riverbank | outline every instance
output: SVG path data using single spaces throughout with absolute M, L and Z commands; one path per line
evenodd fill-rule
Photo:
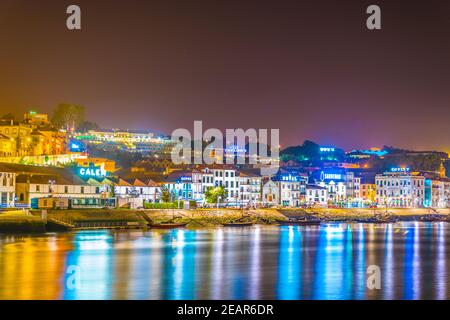
M 47 210 L 47 220 L 41 219 L 41 210 L 35 210 L 30 212 L 21 210 L 0 212 L 0 233 L 30 233 L 57 230 L 71 230 L 106 228 L 143 228 L 148 227 L 148 218 L 155 223 L 163 223 L 173 220 L 180 223 L 187 223 L 187 228 L 202 228 L 220 226 L 225 223 L 229 223 L 242 218 L 257 224 L 276 224 L 278 220 L 284 220 L 290 217 L 315 217 L 330 221 L 353 221 L 357 218 L 369 218 L 381 213 L 387 213 L 398 217 L 404 221 L 413 221 L 427 215 L 434 214 L 450 215 L 450 209 L 427 209 L 423 208 L 417 209 L 362 209 L 322 208 L 306 209 L 294 208 L 290 209 L 282 208 L 244 210 L 219 208 L 221 209 L 198 209 L 192 210 L 162 209 L 144 210 L 114 209 L 57 210 Z
M 38 217 L 30 214 L 29 215 L 27 211 L 18 210 L 14 211 L 5 211 L 0 213 L 0 233 L 42 233 L 46 231 L 46 222 Z
M 173 209 L 157 209 L 141 210 L 119 209 L 73 210 L 48 210 L 48 218 L 53 218 L 74 223 L 119 222 L 133 226 L 138 224 L 144 227 L 147 223 L 143 216 L 144 215 L 149 218 L 155 223 L 163 223 L 174 219 L 178 222 L 187 223 L 189 228 L 210 227 L 217 226 L 234 221 L 244 217 L 251 222 L 262 224 L 274 224 L 279 220 L 283 220 L 289 217 L 312 216 L 328 220 L 351 221 L 357 218 L 369 218 L 381 213 L 386 213 L 400 217 L 403 220 L 414 220 L 422 216 L 434 214 L 450 215 L 450 209 L 431 210 L 422 208 L 418 209 L 390 209 L 386 210 L 376 209 L 343 209 L 325 208 L 303 209 L 294 208 L 290 209 L 256 209 L 243 211 L 238 209 L 221 209 L 197 209 L 193 210 Z M 39 210 L 32 214 L 40 214 Z

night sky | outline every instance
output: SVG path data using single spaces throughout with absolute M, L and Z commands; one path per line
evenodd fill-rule
M 49 112 L 61 101 L 84 105 L 88 111 L 88 118 L 104 127 L 148 129 L 170 133 L 174 128 L 184 127 L 192 130 L 193 120 L 203 120 L 205 128 L 280 128 L 282 146 L 301 144 L 306 139 L 347 149 L 387 145 L 410 148 L 450 150 L 450 1 L 261 1 L 211 0 L 207 1 L 81 0 L 0 0 L 0 114 L 12 112 L 21 117 L 27 109 Z M 66 6 L 77 3 L 82 9 L 82 31 L 69 31 L 66 27 Z M 369 31 L 366 27 L 366 7 L 371 4 L 379 4 L 382 10 L 382 31 Z

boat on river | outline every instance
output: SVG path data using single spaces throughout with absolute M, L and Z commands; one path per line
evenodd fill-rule
M 427 214 L 427 215 L 420 216 L 418 220 L 422 222 L 442 222 L 449 221 L 447 216 L 446 215 L 438 214 Z
M 222 225 L 226 227 L 245 227 L 254 225 L 254 223 L 250 221 L 244 222 L 246 221 L 234 221 L 236 222 L 223 223 Z
M 286 220 L 277 220 L 277 223 L 280 225 L 285 225 L 294 226 L 303 225 L 307 226 L 312 225 L 320 225 L 322 221 L 319 219 L 315 219 L 297 218 L 290 218 Z
M 187 226 L 187 223 L 182 223 L 169 222 L 165 223 L 154 223 L 149 225 L 150 228 L 153 229 L 168 229 L 183 228 Z
M 384 217 L 380 216 L 374 216 L 374 217 L 358 219 L 354 220 L 359 223 L 376 223 L 380 224 L 389 223 L 395 223 L 399 221 L 399 218 L 394 216 L 388 216 Z

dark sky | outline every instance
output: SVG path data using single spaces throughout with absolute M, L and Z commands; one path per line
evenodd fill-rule
M 231 128 L 280 128 L 282 145 L 295 145 L 309 139 L 325 144 L 334 144 L 346 149 L 387 145 L 420 149 L 450 150 L 450 1 L 335 1 L 261 1 L 211 0 L 207 1 L 81 0 L 0 0 L 0 113 L 12 112 L 18 115 L 31 108 L 48 113 L 61 101 L 85 105 L 89 118 L 104 127 L 151 129 L 169 133 L 178 127 L 192 128 L 193 120 L 204 120 L 204 127 Z M 66 6 L 77 3 L 82 9 L 82 31 L 75 32 L 66 30 Z M 369 4 L 379 4 L 382 10 L 382 31 L 366 30 L 366 9 Z

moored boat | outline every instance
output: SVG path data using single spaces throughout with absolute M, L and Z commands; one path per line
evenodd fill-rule
M 230 222 L 228 223 L 223 223 L 222 225 L 226 227 L 243 227 L 255 225 L 254 224 L 253 222 Z
M 357 219 L 356 222 L 361 223 L 377 223 L 381 224 L 386 223 L 395 223 L 399 221 L 400 220 L 396 217 L 395 217 L 389 216 L 391 217 L 373 217 L 365 219 Z
M 277 223 L 280 225 L 319 225 L 321 224 L 321 220 L 311 219 L 290 219 L 286 220 L 277 220 Z
M 187 223 L 172 223 L 168 222 L 170 223 L 154 223 L 148 226 L 151 228 L 154 229 L 169 229 L 182 228 L 186 227 Z
M 430 215 L 425 215 L 421 216 L 418 220 L 422 222 L 443 222 L 448 221 L 448 219 L 445 215 L 437 214 L 428 214 Z

